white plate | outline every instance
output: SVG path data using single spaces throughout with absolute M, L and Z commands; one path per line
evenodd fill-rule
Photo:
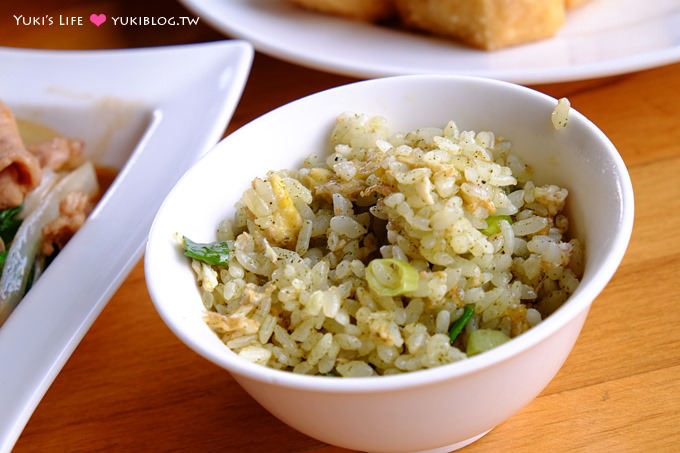
M 248 40 L 260 51 L 285 60 L 315 68 L 357 77 L 372 77 L 416 73 L 440 73 L 476 75 L 527 84 L 566 81 L 613 75 L 658 66 L 680 60 L 680 0 L 597 0 L 569 12 L 567 22 L 553 39 L 493 52 L 471 49 L 448 40 L 302 11 L 288 4 L 286 0 L 181 0 L 188 8 L 226 34 Z
M 117 167 L 121 172 L 86 222 L 32 288 L 0 329 L 0 451 L 10 450 L 40 400 L 82 337 L 141 255 L 149 228 L 159 205 L 181 174 L 202 154 L 220 139 L 240 97 L 251 66 L 253 50 L 246 42 L 226 41 L 217 43 L 146 49 L 86 52 L 52 52 L 0 48 L 0 98 L 12 108 L 16 116 L 39 122 L 68 135 L 85 139 L 87 152 L 97 164 Z

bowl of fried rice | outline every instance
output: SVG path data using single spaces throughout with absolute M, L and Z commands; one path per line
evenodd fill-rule
M 577 339 L 592 304 L 614 274 L 626 250 L 633 224 L 633 195 L 630 177 L 616 148 L 596 126 L 562 99 L 558 100 L 528 88 L 494 80 L 452 76 L 421 75 L 386 78 L 354 83 L 315 94 L 274 110 L 233 132 L 184 175 L 162 204 L 151 229 L 145 256 L 146 281 L 154 306 L 171 330 L 191 349 L 227 371 L 259 403 L 285 423 L 310 436 L 333 445 L 356 450 L 380 452 L 451 451 L 473 442 L 531 402 L 558 372 Z

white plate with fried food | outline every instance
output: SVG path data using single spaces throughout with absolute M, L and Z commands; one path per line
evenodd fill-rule
M 181 0 L 187 7 L 227 35 L 249 40 L 257 50 L 278 58 L 317 69 L 362 78 L 418 73 L 441 73 L 475 75 L 528 84 L 569 81 L 615 75 L 649 68 L 680 61 L 680 0 L 659 0 L 642 2 L 638 0 L 588 0 L 580 5 L 568 9 L 563 22 L 552 37 L 496 50 L 481 50 L 450 39 L 408 30 L 404 26 L 382 25 L 316 12 L 296 6 L 289 0 Z M 433 3 L 438 0 L 422 0 L 422 4 Z M 316 0 L 297 0 L 311 2 Z
M 38 147 L 45 136 L 67 137 L 83 145 L 82 152 L 86 161 L 114 176 L 109 185 L 104 178 L 97 178 L 101 189 L 108 187 L 80 228 L 63 247 L 20 299 L 5 297 L 14 285 L 4 285 L 18 267 L 8 265 L 21 231 L 43 204 L 69 176 L 64 176 L 43 196 L 33 197 L 42 186 L 49 171 L 41 164 L 42 178 L 37 188 L 27 193 L 20 209 L 29 212 L 12 240 L 0 282 L 0 452 L 10 451 L 39 401 L 83 336 L 141 255 L 152 220 L 166 193 L 188 167 L 221 138 L 239 100 L 251 66 L 253 50 L 248 43 L 233 40 L 214 43 L 144 49 L 99 51 L 46 51 L 0 48 L 0 142 L 1 166 L 14 159 L 0 174 L 1 183 L 19 172 L 33 151 L 34 141 Z M 34 254 L 26 253 L 26 260 L 37 261 Z M 32 208 L 29 201 L 37 199 L 37 207 Z M 43 240 L 48 236 L 42 229 Z

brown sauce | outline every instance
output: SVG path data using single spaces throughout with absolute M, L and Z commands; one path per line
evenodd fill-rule
M 99 191 L 95 200 L 99 201 L 113 183 L 118 174 L 119 170 L 117 168 L 106 166 L 95 166 L 95 168 L 98 184 L 99 182 Z

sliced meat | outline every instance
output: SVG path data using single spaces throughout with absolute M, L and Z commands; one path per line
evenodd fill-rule
M 71 170 L 75 168 L 83 162 L 83 155 L 84 143 L 80 140 L 61 137 L 55 137 L 50 140 L 39 144 L 27 147 L 28 151 L 32 154 L 37 157 L 42 168 L 49 168 L 56 171 Z
M 59 211 L 59 216 L 43 228 L 43 236 L 42 253 L 47 256 L 62 248 L 79 229 L 82 225 L 94 206 L 94 202 L 87 194 L 80 192 L 71 192 L 60 202 Z
M 15 207 L 21 204 L 26 194 L 39 184 L 41 176 L 41 167 L 38 159 L 26 149 L 21 139 L 15 119 L 10 109 L 0 101 L 0 209 Z

